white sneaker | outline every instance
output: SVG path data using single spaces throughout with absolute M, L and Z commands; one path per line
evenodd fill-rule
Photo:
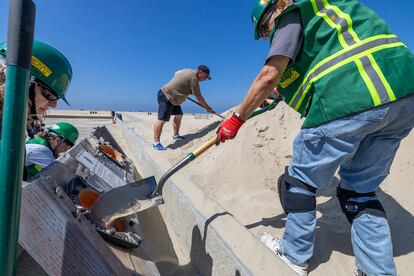
M 263 232 L 260 238 L 260 241 L 267 247 L 277 256 L 284 262 L 293 270 L 300 276 L 307 276 L 308 274 L 308 266 L 307 264 L 303 265 L 297 265 L 291 262 L 281 251 L 281 246 L 280 244 L 281 240 L 273 237 L 272 235 L 266 232 Z

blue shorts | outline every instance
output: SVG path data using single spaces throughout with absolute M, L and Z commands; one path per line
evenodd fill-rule
M 182 111 L 181 106 L 177 106 L 172 104 L 167 98 L 161 90 L 159 90 L 158 95 L 158 105 L 159 103 L 158 112 L 158 120 L 165 121 L 169 121 L 171 115 L 183 115 Z

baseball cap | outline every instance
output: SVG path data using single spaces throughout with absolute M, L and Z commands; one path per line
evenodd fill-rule
M 211 80 L 210 71 L 210 70 L 207 66 L 203 65 L 199 65 L 197 69 L 207 74 L 207 79 Z

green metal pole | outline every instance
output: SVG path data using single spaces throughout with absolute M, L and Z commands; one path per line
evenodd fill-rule
M 9 22 L 7 48 L 7 69 L 3 115 L 0 148 L 0 275 L 4 276 L 15 275 L 16 259 L 19 228 L 21 189 L 24 155 L 24 148 L 27 111 L 28 87 L 31 64 L 31 57 L 33 41 L 35 10 L 35 6 L 31 0 L 11 0 L 9 10 Z

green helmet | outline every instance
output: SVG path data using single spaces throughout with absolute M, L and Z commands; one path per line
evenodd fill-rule
M 254 37 L 257 41 L 260 37 L 258 30 L 258 25 L 264 14 L 267 9 L 273 4 L 277 2 L 277 0 L 255 0 L 255 4 L 253 5 L 251 17 L 252 17 L 252 22 L 254 29 Z
M 76 127 L 69 123 L 63 122 L 59 122 L 47 128 L 48 130 L 53 132 L 61 136 L 66 140 L 73 144 L 74 145 L 79 136 L 79 133 Z
M 47 44 L 39 41 L 34 40 L 32 54 L 32 62 L 31 75 L 37 80 L 39 80 L 49 88 L 57 96 L 62 99 L 68 104 L 65 96 L 72 78 L 72 69 L 68 60 L 59 51 Z M 6 57 L 7 47 L 6 42 L 0 43 L 0 54 Z

